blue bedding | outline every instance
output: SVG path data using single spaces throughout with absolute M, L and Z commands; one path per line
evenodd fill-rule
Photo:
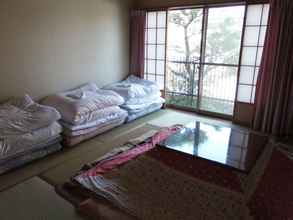
M 130 111 L 128 111 L 128 115 L 127 122 L 130 122 L 136 119 L 151 113 L 157 111 L 161 109 L 163 105 L 162 103 L 157 103 L 153 104 L 146 108 L 141 111 L 137 112 L 133 112 L 133 113 Z

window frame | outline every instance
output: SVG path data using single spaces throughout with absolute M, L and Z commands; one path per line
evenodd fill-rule
M 234 102 L 234 107 L 232 115 L 224 114 L 225 113 L 212 112 L 212 114 L 219 115 L 226 117 L 230 119 L 233 117 L 235 106 L 236 97 L 238 88 L 237 89 L 238 77 L 238 72 L 240 63 L 240 59 L 242 46 L 242 38 L 244 23 L 244 18 L 247 5 L 248 4 L 242 3 L 238 3 L 236 4 L 225 4 L 211 5 L 207 5 L 203 7 L 204 12 L 203 17 L 202 43 L 202 48 L 203 52 L 201 52 L 199 66 L 201 72 L 199 74 L 199 91 L 198 96 L 202 96 L 202 91 L 204 86 L 202 77 L 206 66 L 226 67 L 231 68 L 237 68 L 236 73 L 235 71 L 236 79 L 236 90 L 234 96 L 234 100 L 225 100 L 230 102 Z M 210 9 L 226 7 L 236 7 L 238 6 L 243 6 L 244 8 L 244 13 L 242 27 L 240 40 L 239 45 L 239 53 L 238 62 L 234 62 L 236 63 L 234 64 L 215 62 L 210 62 L 206 61 L 206 48 L 207 50 L 206 44 L 208 36 L 209 24 L 209 19 Z M 201 98 L 198 99 L 198 104 L 197 108 L 199 112 L 203 112 L 205 113 L 208 111 L 202 108 L 201 107 Z
M 165 49 L 164 60 L 160 59 L 157 59 L 157 53 L 155 59 L 148 59 L 148 51 L 145 52 L 145 65 L 146 63 L 145 72 L 145 78 L 148 79 L 149 75 L 154 76 L 156 82 L 157 80 L 157 76 L 163 77 L 164 79 L 163 93 L 165 97 L 166 88 L 166 84 L 167 80 L 166 77 L 168 57 L 167 51 L 168 45 L 168 14 L 170 10 L 187 9 L 202 8 L 204 13 L 208 13 L 210 8 L 222 7 L 237 6 L 245 6 L 244 15 L 242 27 L 242 33 L 240 45 L 239 56 L 239 61 L 235 64 L 216 63 L 206 62 L 204 57 L 205 53 L 201 51 L 200 59 L 199 62 L 195 62 L 200 66 L 200 71 L 204 71 L 204 67 L 207 65 L 225 66 L 230 67 L 234 67 L 238 68 L 236 75 L 237 75 L 236 84 L 236 92 L 234 101 L 235 105 L 238 101 L 239 87 L 244 84 L 240 82 L 240 75 L 241 67 L 254 67 L 254 72 L 253 77 L 256 78 L 256 69 L 260 69 L 257 65 L 258 54 L 259 48 L 264 48 L 264 45 L 259 46 L 260 34 L 262 27 L 266 27 L 265 36 L 267 35 L 268 24 L 262 25 L 263 12 L 265 5 L 270 5 L 266 2 L 257 2 L 253 3 L 245 2 L 238 3 L 211 4 L 203 5 L 194 5 L 183 7 L 167 7 L 163 9 L 148 9 L 147 14 L 146 23 L 148 20 L 148 13 L 156 12 L 156 23 L 158 22 L 158 12 L 166 12 L 166 23 L 164 28 L 158 28 L 156 24 L 156 28 L 154 28 L 156 31 L 156 44 L 149 44 L 148 41 L 147 30 L 153 28 L 148 28 L 148 24 L 146 24 L 145 33 L 146 33 L 145 50 L 147 49 L 148 45 L 154 45 L 156 48 L 156 54 L 157 52 L 157 45 L 164 45 Z M 261 18 L 259 28 L 258 42 L 255 60 L 255 65 L 242 65 L 243 49 L 245 47 L 251 47 L 244 45 L 244 39 L 246 31 L 247 12 L 249 5 L 262 5 Z M 194 111 L 203 113 L 209 115 L 216 115 L 216 116 L 228 119 L 232 119 L 234 114 L 231 116 L 219 114 L 218 113 L 206 112 L 204 110 L 200 110 L 199 101 L 198 103 L 197 109 L 189 109 L 182 106 L 182 109 Z M 203 43 L 206 42 L 206 34 L 208 26 L 203 14 L 203 28 L 202 32 L 204 33 L 202 36 L 201 43 L 202 47 L 201 50 L 207 49 L 205 44 L 203 49 Z M 165 29 L 165 44 L 157 44 L 157 29 Z M 157 74 L 157 61 L 164 61 L 164 75 L 160 74 Z M 148 60 L 152 60 L 155 61 L 155 73 L 148 73 Z M 254 104 L 254 99 L 252 102 L 252 96 L 253 88 L 252 90 L 250 99 L 250 103 L 241 102 L 247 104 Z M 249 85 L 255 88 L 257 79 L 253 79 L 254 84 Z M 198 95 L 200 95 L 201 86 L 199 86 L 198 91 Z M 249 27 L 254 25 L 248 25 Z M 235 114 L 235 106 L 234 108 L 234 112 Z

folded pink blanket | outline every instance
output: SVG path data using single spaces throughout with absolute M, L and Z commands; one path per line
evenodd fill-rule
M 181 126 L 177 125 L 162 131 L 160 131 L 153 136 L 150 140 L 134 148 L 124 152 L 120 154 L 114 155 L 110 157 L 105 160 L 97 161 L 97 164 L 91 169 L 83 173 L 76 177 L 74 178 L 79 182 L 83 182 L 82 179 L 85 178 L 89 177 L 103 174 L 119 166 L 124 164 L 133 159 L 149 151 L 154 148 L 157 144 L 164 140 L 168 137 L 176 132 L 181 128 L 183 128 Z

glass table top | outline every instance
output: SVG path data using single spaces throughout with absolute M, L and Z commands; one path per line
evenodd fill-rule
M 186 125 L 185 127 L 158 145 L 201 158 L 205 159 L 245 172 L 249 172 L 255 163 L 268 141 L 268 137 L 257 133 L 242 129 L 236 129 L 219 125 L 214 125 L 196 121 Z

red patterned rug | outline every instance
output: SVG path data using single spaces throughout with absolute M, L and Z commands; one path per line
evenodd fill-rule
M 280 220 L 288 220 L 293 219 L 293 162 L 286 153 L 279 150 L 275 149 L 262 177 L 258 185 L 256 190 L 252 196 L 248 204 L 252 214 L 256 219 L 263 220 Z
M 81 175 L 90 176 L 102 175 L 129 162 L 142 155 L 150 157 L 170 168 L 206 182 L 212 184 L 237 192 L 242 193 L 244 192 L 239 177 L 238 172 L 224 167 L 206 160 L 195 157 L 184 153 L 161 147 L 156 145 L 180 129 L 181 127 L 175 126 L 163 131 L 159 132 L 150 139 L 149 142 L 144 143 L 118 154 L 114 154 L 110 153 L 111 156 L 106 156 L 104 160 L 100 160 L 92 164 L 92 168 Z
M 236 171 L 215 164 L 208 161 L 162 147 L 156 147 L 157 144 L 181 128 L 173 127 L 157 133 L 145 143 L 134 147 L 118 149 L 92 164 L 73 178 L 74 182 L 88 191 L 105 199 L 126 212 L 141 219 L 179 219 L 232 219 L 258 219 L 262 220 L 279 219 L 289 220 L 293 218 L 293 162 L 286 153 L 277 149 L 271 150 L 275 147 L 273 143 L 269 144 L 249 176 L 240 174 Z
M 127 213 L 140 219 L 165 219 L 176 220 L 181 218 L 193 220 L 194 218 L 199 219 L 242 219 L 249 214 L 246 207 L 240 180 L 235 170 L 234 171 L 202 159 L 198 159 L 189 155 L 158 146 L 156 145 L 181 128 L 179 127 L 173 127 L 159 132 L 144 143 L 128 149 L 126 148 L 111 153 L 95 162 L 86 170 L 82 171 L 72 179 L 85 189 L 99 197 L 103 197 L 113 205 L 123 210 Z
M 218 186 L 226 188 L 233 191 L 239 192 L 243 192 L 242 186 L 236 171 L 226 168 L 206 160 L 166 148 L 158 147 L 147 153 L 147 155 L 157 160 L 167 166 L 173 169 L 186 174 L 195 178 L 205 181 L 209 183 L 218 185 Z

